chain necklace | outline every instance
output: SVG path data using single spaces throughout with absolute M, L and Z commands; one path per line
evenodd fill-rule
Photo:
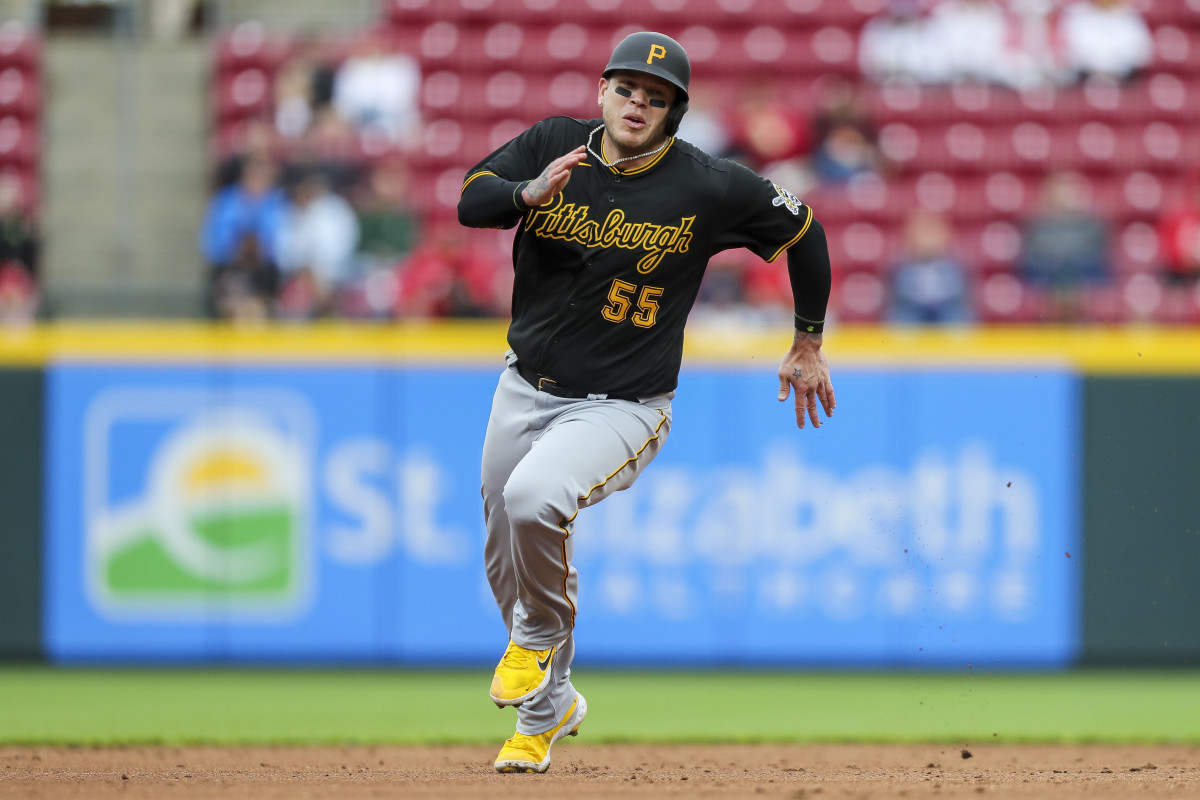
M 644 158 L 655 155 L 664 150 L 671 141 L 670 137 L 656 150 L 646 153 L 621 158 L 611 162 L 593 150 L 590 145 L 591 140 L 595 134 L 603 129 L 605 125 L 601 125 L 591 131 L 588 138 L 586 147 L 588 152 L 603 164 L 611 168 L 623 162 Z

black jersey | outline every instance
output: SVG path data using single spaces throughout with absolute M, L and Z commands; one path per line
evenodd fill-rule
M 804 236 L 812 224 L 812 211 L 789 192 L 735 162 L 710 156 L 687 142 L 674 140 L 648 163 L 628 170 L 606 166 L 591 155 L 574 169 L 566 188 L 545 205 L 528 209 L 516 196 L 523 183 L 538 176 L 551 161 L 586 143 L 600 153 L 600 119 L 585 121 L 556 116 L 538 123 L 467 171 L 459 211 L 462 222 L 478 227 L 519 227 L 514 242 L 514 287 L 509 342 L 523 368 L 576 390 L 617 395 L 647 396 L 675 389 L 682 359 L 684 328 L 710 258 L 721 251 L 742 246 L 771 262 Z

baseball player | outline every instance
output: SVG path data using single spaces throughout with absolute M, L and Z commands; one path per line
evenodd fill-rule
M 680 44 L 659 32 L 638 32 L 617 44 L 598 84 L 599 118 L 586 121 L 557 116 L 537 123 L 467 171 L 457 212 L 463 226 L 517 229 L 513 248 L 515 275 L 506 360 L 494 397 L 482 454 L 482 494 L 487 531 L 485 569 L 510 639 L 493 677 L 489 695 L 498 706 L 517 706 L 516 733 L 505 742 L 493 766 L 500 772 L 546 772 L 553 742 L 578 732 L 588 706 L 571 682 L 578 575 L 571 562 L 577 512 L 631 485 L 661 449 L 669 433 L 686 323 L 710 257 L 723 250 L 745 246 L 769 262 L 785 258 L 795 299 L 795 335 L 778 371 L 780 402 L 794 390 L 797 426 L 820 426 L 818 399 L 828 417 L 835 408 L 834 392 L 821 344 L 831 277 L 825 234 L 811 209 L 786 190 L 735 163 L 713 157 L 674 136 L 688 107 L 689 59 Z

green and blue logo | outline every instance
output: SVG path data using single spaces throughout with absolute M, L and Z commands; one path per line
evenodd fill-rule
M 309 465 L 312 461 L 306 433 L 310 426 L 301 397 L 247 397 L 218 402 L 199 393 L 125 390 L 98 397 L 89 414 L 85 574 L 89 595 L 96 610 L 109 615 L 187 616 L 219 609 L 230 614 L 278 616 L 298 611 L 308 592 Z

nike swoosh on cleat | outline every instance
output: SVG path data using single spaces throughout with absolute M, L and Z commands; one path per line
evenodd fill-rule
M 537 662 L 540 670 L 546 670 L 551 661 L 553 657 L 554 651 L 552 648 L 544 660 L 540 659 L 539 658 Z

